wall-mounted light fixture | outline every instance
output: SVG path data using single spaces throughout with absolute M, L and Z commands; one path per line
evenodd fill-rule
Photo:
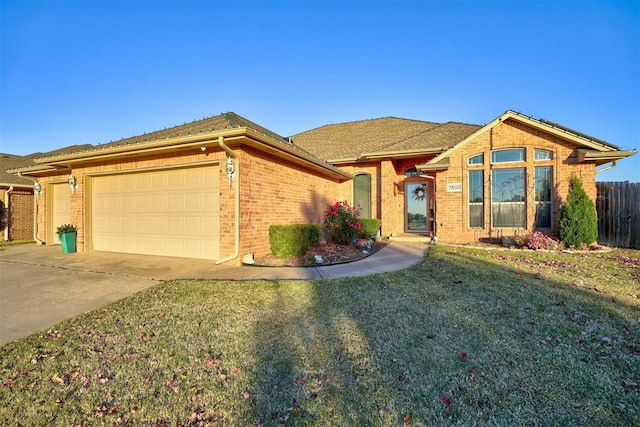
M 69 185 L 71 190 L 71 194 L 75 194 L 75 193 L 77 186 L 77 182 L 75 177 L 71 174 L 70 176 L 69 174 L 68 183 Z
M 226 171 L 229 181 L 229 185 L 231 188 L 232 184 L 232 181 L 235 175 L 235 169 L 233 160 L 229 157 L 228 157 L 226 161 Z
M 40 183 L 39 182 L 35 182 L 34 185 L 34 192 L 36 196 L 40 196 L 42 191 L 42 187 Z

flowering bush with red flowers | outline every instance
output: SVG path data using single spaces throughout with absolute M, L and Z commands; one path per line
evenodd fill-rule
M 358 218 L 361 210 L 351 207 L 347 201 L 339 201 L 331 205 L 328 205 L 325 211 L 322 219 L 323 223 L 329 234 L 331 241 L 337 244 L 347 245 L 351 244 L 354 239 L 361 236 L 363 231 L 362 226 Z
M 535 250 L 543 249 L 548 250 L 556 250 L 560 247 L 560 243 L 549 236 L 538 231 L 528 234 L 515 236 L 513 241 L 516 247 L 523 248 L 527 248 Z

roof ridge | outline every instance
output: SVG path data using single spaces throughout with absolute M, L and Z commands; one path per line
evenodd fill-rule
M 186 121 L 181 124 L 176 124 L 168 127 L 164 126 L 165 127 L 157 129 L 150 131 L 146 131 L 142 133 L 132 135 L 128 137 L 124 137 L 107 142 L 99 143 L 95 146 L 105 145 L 134 138 L 139 138 L 159 132 L 170 131 L 177 128 L 194 124 L 194 123 L 203 122 L 218 117 L 224 117 L 224 115 L 230 113 L 230 112 L 225 113 L 223 112 L 219 114 L 201 118 L 202 119 L 197 119 L 187 122 Z
M 485 125 L 483 125 L 477 124 L 465 122 L 455 121 L 447 121 L 447 122 L 443 124 L 456 124 L 472 126 L 476 126 L 481 127 Z
M 360 123 L 375 121 L 387 119 L 392 119 L 420 123 L 440 124 L 442 123 L 435 122 L 416 119 L 412 119 L 399 117 L 395 116 L 383 116 L 381 117 L 364 119 L 332 123 L 326 124 L 294 134 L 293 136 L 325 128 L 333 126 L 337 126 L 344 125 Z
M 372 153 L 379 153 L 388 148 L 399 144 L 413 138 L 423 135 L 443 126 L 447 124 L 445 123 L 425 122 L 428 123 L 432 123 L 436 126 L 423 130 L 411 135 L 395 141 L 379 148 Z

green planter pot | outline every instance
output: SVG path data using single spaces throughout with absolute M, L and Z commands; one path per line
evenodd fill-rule
M 63 253 L 67 254 L 76 252 L 76 238 L 77 232 L 73 232 L 71 233 L 64 233 L 60 235 L 60 240 L 62 247 Z

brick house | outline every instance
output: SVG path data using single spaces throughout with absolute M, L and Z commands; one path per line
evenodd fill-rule
M 539 229 L 553 234 L 557 227 L 560 206 L 568 191 L 568 177 L 573 173 L 581 177 L 588 195 L 596 199 L 595 176 L 598 168 L 636 153 L 552 123 L 508 111 L 485 126 L 451 122 L 436 123 L 390 117 L 324 126 L 286 138 L 231 112 L 107 144 L 85 147 L 35 159 L 35 164 L 10 170 L 36 180 L 42 189 L 37 197 L 37 237 L 48 244 L 56 244 L 55 227 L 66 222 L 78 226 L 78 251 L 96 250 L 212 259 L 219 263 L 240 264 L 244 254 L 259 256 L 269 253 L 268 230 L 270 224 L 319 222 L 326 205 L 342 199 L 362 208 L 362 216 L 380 218 L 383 236 L 417 235 L 438 237 L 441 241 L 465 243 Z
M 18 240 L 28 240 L 33 238 L 34 222 L 33 181 L 31 180 L 7 173 L 6 170 L 28 162 L 28 159 L 22 156 L 0 153 L 0 231 L 3 241 Z

